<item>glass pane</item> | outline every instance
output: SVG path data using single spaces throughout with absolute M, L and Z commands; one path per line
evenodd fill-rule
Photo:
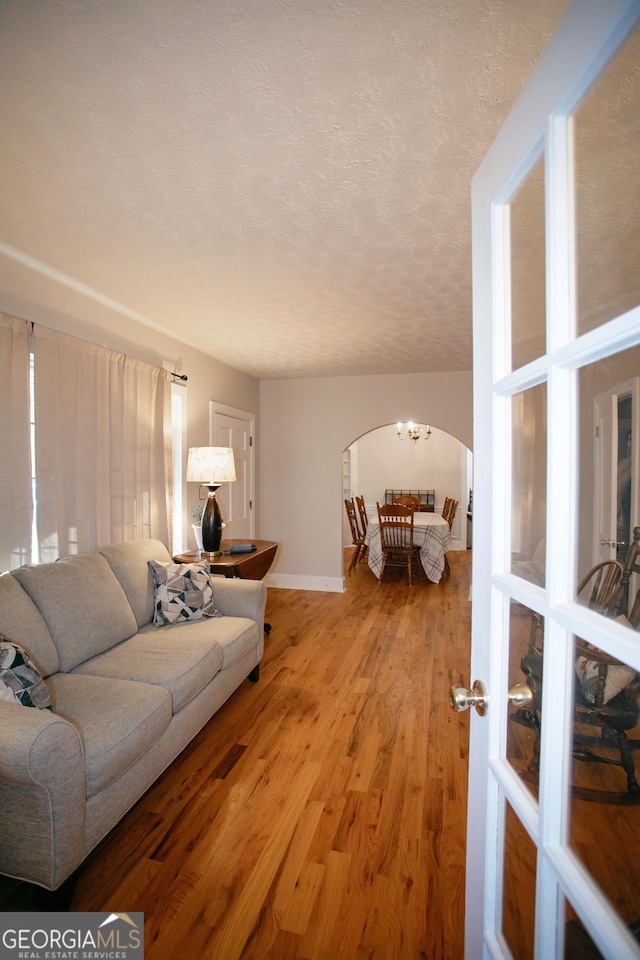
M 541 157 L 511 202 L 510 209 L 511 240 L 512 352 L 512 368 L 516 369 L 546 353 L 545 320 L 546 310 L 545 255 L 545 206 L 544 157 Z
M 564 960 L 603 960 L 602 955 L 597 948 L 569 902 L 565 900 L 565 912 L 566 916 Z
M 507 802 L 506 806 L 505 825 L 502 931 L 513 956 L 514 960 L 533 960 L 536 876 L 536 848 L 511 806 Z
M 534 694 L 532 703 L 516 703 L 511 700 L 506 737 L 506 757 L 534 795 L 538 798 L 539 756 L 541 723 L 542 649 L 544 626 L 544 619 L 522 604 L 512 601 L 510 602 L 508 689 L 519 688 L 524 695 L 529 689 Z
M 622 567 L 628 562 L 634 529 L 640 522 L 640 488 L 638 467 L 640 448 L 640 347 L 635 347 L 580 369 L 578 376 L 579 396 L 579 471 L 577 585 L 578 599 L 606 614 L 630 612 L 640 583 L 640 577 L 631 569 L 625 577 Z M 609 596 L 605 588 L 607 579 L 611 587 Z M 598 564 L 605 564 L 598 573 Z M 616 581 L 623 583 L 616 589 Z
M 544 587 L 545 579 L 547 460 L 546 384 L 542 384 L 514 396 L 512 403 L 513 438 L 512 469 L 512 573 Z
M 640 26 L 634 31 L 578 107 L 575 116 L 576 225 L 578 331 L 582 334 L 640 304 L 640 126 Z
M 575 675 L 572 782 L 569 829 L 570 845 L 616 909 L 625 925 L 632 926 L 640 921 L 640 885 L 638 881 L 638 852 L 640 848 L 640 790 L 638 764 L 640 757 L 640 733 L 638 699 L 640 692 L 640 673 L 578 639 L 575 643 Z

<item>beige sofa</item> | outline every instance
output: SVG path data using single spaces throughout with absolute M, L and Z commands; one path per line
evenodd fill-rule
M 154 625 L 154 584 L 148 561 L 171 562 L 167 548 L 157 540 L 136 540 L 46 564 L 25 566 L 0 576 L 0 632 L 24 648 L 45 679 L 54 711 L 0 701 L 0 872 L 56 891 L 246 678 L 256 681 L 263 648 L 266 587 L 258 581 L 211 577 L 214 601 L 221 615 L 158 627 Z

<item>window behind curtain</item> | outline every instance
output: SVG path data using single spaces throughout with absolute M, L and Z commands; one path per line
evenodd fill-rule
M 164 371 L 122 354 L 36 325 L 34 331 L 35 377 L 35 465 L 37 500 L 36 521 L 41 561 L 69 554 L 83 553 L 104 544 L 143 537 L 155 537 L 168 544 L 171 475 L 170 452 L 170 387 Z
M 32 492 L 30 449 L 29 386 L 29 322 L 0 313 L 0 570 L 13 569 L 31 559 Z

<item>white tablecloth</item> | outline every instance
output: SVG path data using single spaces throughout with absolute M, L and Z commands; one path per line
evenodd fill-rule
M 414 513 L 414 544 L 420 547 L 420 554 L 423 568 L 428 578 L 435 583 L 439 583 L 445 564 L 445 555 L 451 546 L 451 535 L 449 525 L 439 514 L 431 513 Z M 365 543 L 369 547 L 368 560 L 369 567 L 379 579 L 382 566 L 382 553 L 378 520 L 377 516 L 368 521 Z

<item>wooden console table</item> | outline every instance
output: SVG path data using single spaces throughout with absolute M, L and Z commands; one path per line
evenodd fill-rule
M 221 541 L 222 556 L 213 556 L 203 551 L 187 551 L 174 556 L 174 561 L 180 563 L 192 563 L 207 560 L 210 566 L 210 573 L 224 576 L 230 578 L 236 577 L 240 578 L 261 580 L 267 574 L 275 557 L 278 543 L 264 540 L 231 539 Z M 240 553 L 236 554 L 224 553 L 234 544 L 248 543 L 256 544 L 256 550 L 249 553 Z

